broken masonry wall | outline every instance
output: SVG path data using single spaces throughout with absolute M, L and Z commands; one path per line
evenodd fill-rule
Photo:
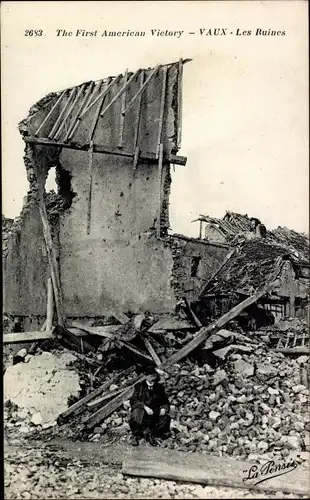
M 19 227 L 15 227 L 11 232 L 8 241 L 7 255 L 5 256 L 3 266 L 3 272 L 4 312 L 18 316 L 38 315 L 45 316 L 46 311 L 47 280 L 49 275 L 48 266 L 48 262 L 39 211 L 35 203 L 26 206 L 19 221 Z
M 2 216 L 2 253 L 3 259 L 7 254 L 8 242 L 9 236 L 14 220 L 9 218 L 6 218 L 3 214 Z
M 27 177 L 29 184 L 29 189 L 20 216 L 15 219 L 8 237 L 6 254 L 4 258 L 3 271 L 4 312 L 18 317 L 23 318 L 24 328 L 29 327 L 30 330 L 37 330 L 42 323 L 41 319 L 46 317 L 47 281 L 50 274 L 43 230 L 38 204 L 39 196 L 43 196 L 45 183 L 49 169 L 57 161 L 59 154 L 59 148 L 49 148 L 47 156 L 45 148 L 33 148 L 27 144 L 25 151 L 24 161 L 27 172 Z M 58 232 L 57 225 L 51 224 L 53 238 L 56 250 L 59 249 Z
M 205 226 L 203 230 L 203 238 L 211 242 L 218 243 L 226 243 L 227 241 L 226 237 L 215 227 L 210 224 L 205 224 Z
M 60 156 L 61 165 L 72 175 L 72 189 L 75 194 L 71 208 L 60 216 L 60 265 L 65 312 L 66 316 L 102 316 L 106 310 L 112 307 L 124 312 L 138 312 L 149 310 L 156 312 L 166 312 L 173 309 L 175 302 L 170 286 L 170 275 L 173 264 L 172 256 L 163 243 L 155 238 L 154 231 L 159 205 L 159 195 L 158 168 L 156 163 L 139 163 L 134 173 L 131 159 L 95 153 L 93 159 L 90 234 L 87 233 L 90 176 L 87 168 L 88 156 L 86 152 L 71 150 L 63 150 Z M 169 166 L 164 165 L 164 175 L 169 170 Z
M 171 281 L 171 285 L 177 300 L 186 297 L 189 301 L 193 301 L 197 299 L 202 289 L 213 274 L 218 269 L 229 250 L 228 245 L 217 245 L 201 240 L 178 235 L 173 235 L 169 237 L 169 245 L 172 251 L 173 257 L 173 267 Z
M 35 146 L 26 148 L 25 162 L 33 205 L 30 213 L 23 215 L 21 229 L 12 243 L 12 251 L 7 261 L 5 277 L 6 307 L 15 314 L 45 314 L 46 304 L 46 284 L 49 273 L 38 203 L 40 198 L 44 197 L 60 270 L 65 315 L 72 317 L 101 317 L 110 307 L 125 312 L 140 312 L 148 309 L 158 313 L 172 311 L 176 302 L 170 282 L 173 260 L 171 252 L 162 241 L 155 239 L 156 222 L 159 215 L 162 225 L 161 234 L 166 235 L 169 225 L 170 165 L 164 162 L 161 183 L 159 179 L 158 161 L 144 162 L 139 159 L 136 169 L 133 168 L 133 158 L 95 153 L 93 158 L 90 215 L 90 234 L 87 230 L 87 220 L 89 208 L 90 177 L 88 152 L 57 147 Z M 140 110 L 138 98 L 128 112 L 121 128 L 121 99 L 116 100 L 103 118 L 99 117 L 93 139 L 95 145 L 117 149 L 121 141 L 125 150 L 134 151 L 136 145 L 144 152 L 158 153 L 158 136 L 164 77 L 164 67 L 160 69 L 148 84 L 142 96 Z M 178 101 L 176 97 L 178 88 L 178 65 L 168 66 L 165 90 L 165 107 L 161 139 L 165 154 L 177 152 Z M 61 93 L 48 95 L 31 108 L 29 116 L 19 124 L 21 135 L 33 137 Z M 64 199 L 70 190 L 68 206 L 58 207 L 44 193 L 49 168 L 62 169 L 70 179 L 69 187 L 64 186 L 61 195 Z M 85 115 L 73 138 L 74 143 L 86 144 L 99 106 L 95 105 Z M 73 89 L 68 89 L 53 112 L 51 119 L 46 121 L 38 134 L 38 138 L 46 138 L 69 98 Z M 124 76 L 112 86 L 105 97 L 104 105 L 110 102 L 125 83 Z M 141 86 L 141 73 L 129 86 L 126 97 L 128 103 Z M 108 83 L 109 79 L 92 84 L 94 88 L 93 100 L 105 89 Z M 87 85 L 83 88 L 74 88 L 75 95 L 80 95 L 75 104 L 77 109 L 85 96 Z M 144 70 L 144 82 L 148 77 L 152 69 Z M 65 126 L 59 137 L 60 143 L 67 130 Z M 62 189 L 58 178 L 59 194 Z

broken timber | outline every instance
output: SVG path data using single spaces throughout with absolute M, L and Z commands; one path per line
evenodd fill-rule
M 160 366 L 162 363 L 160 359 L 154 349 L 149 339 L 145 336 L 144 335 L 143 340 L 147 349 L 156 365 L 156 366 Z
M 85 405 L 90 401 L 101 394 L 108 389 L 112 384 L 116 384 L 121 378 L 127 376 L 134 371 L 134 367 L 131 367 L 123 372 L 118 374 L 110 380 L 107 381 L 98 388 L 93 391 L 89 394 L 72 405 L 64 412 L 60 415 L 59 415 L 58 419 L 65 420 L 79 409 Z
M 159 367 L 164 369 L 173 364 L 178 362 L 189 354 L 201 344 L 207 338 L 209 334 L 213 333 L 222 327 L 241 313 L 246 308 L 257 301 L 260 298 L 273 289 L 280 283 L 276 280 L 270 283 L 263 288 L 234 307 L 210 325 L 201 329 L 195 337 L 191 341 L 162 363 Z M 145 380 L 145 376 L 139 378 L 133 385 L 126 389 L 112 401 L 92 415 L 87 420 L 87 428 L 91 428 L 115 411 L 116 411 L 123 402 L 130 398 L 133 392 L 135 385 Z
M 268 477 L 268 482 L 258 481 L 254 477 L 249 481 L 245 481 L 245 473 L 255 467 L 255 463 L 228 457 L 209 456 L 196 453 L 186 453 L 174 450 L 144 446 L 132 450 L 132 447 L 128 453 L 123 453 L 122 468 L 122 474 L 137 477 L 148 477 L 209 485 L 261 490 L 278 491 L 306 495 L 309 491 L 309 473 L 307 468 L 287 468 L 284 476 L 280 473 L 274 476 Z M 234 498 L 238 498 L 238 489 L 236 494 Z M 208 498 L 206 495 L 201 498 Z M 260 498 L 258 495 L 253 498 Z
M 244 300 L 222 316 L 208 326 L 201 329 L 196 335 L 192 341 L 179 350 L 174 354 L 165 362 L 165 366 L 170 365 L 179 361 L 185 357 L 189 354 L 202 343 L 206 339 L 209 334 L 214 333 L 217 329 L 221 328 L 230 321 L 236 317 L 245 309 L 249 306 L 257 301 L 261 297 L 273 289 L 278 285 L 278 281 L 275 281 L 265 286 L 262 290 L 258 291 L 253 295 Z
M 93 142 L 91 139 L 90 143 L 88 155 L 89 165 L 89 182 L 88 197 L 87 218 L 87 232 L 88 236 L 90 234 L 91 222 L 91 211 L 92 191 L 93 170 Z
M 59 273 L 59 269 L 55 253 L 51 234 L 51 230 L 49 224 L 46 211 L 46 208 L 43 197 L 40 197 L 39 204 L 39 210 L 42 222 L 44 238 L 45 240 L 47 252 L 53 286 L 55 302 L 58 320 L 58 325 L 63 326 L 64 324 L 63 311 L 62 298 L 62 294 Z
M 77 150 L 88 151 L 89 146 L 88 144 L 72 143 L 74 142 L 69 143 L 50 140 L 43 138 L 37 138 L 33 136 L 25 136 L 24 139 L 25 142 L 30 144 L 41 145 L 49 147 L 58 147 Z M 110 148 L 108 146 L 94 145 L 94 153 L 110 154 L 113 155 L 126 157 L 134 159 L 134 152 L 124 149 L 123 150 Z M 165 160 L 176 165 L 185 166 L 188 158 L 177 155 L 169 154 L 164 157 L 164 161 Z M 143 152 L 141 151 L 139 157 L 141 160 L 145 161 L 158 162 L 157 153 Z

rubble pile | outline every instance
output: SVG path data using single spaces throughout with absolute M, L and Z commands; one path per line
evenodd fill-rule
M 175 438 L 167 445 L 172 448 L 224 455 L 231 455 L 250 460 L 259 457 L 286 457 L 293 451 L 301 452 L 310 451 L 309 442 L 310 428 L 308 379 L 309 381 L 309 360 L 306 355 L 293 360 L 285 358 L 283 354 L 269 351 L 262 345 L 244 352 L 236 347 L 229 351 L 225 363 L 211 374 L 208 366 L 188 368 L 180 366 L 175 381 L 169 379 L 167 383 L 172 401 L 172 410 L 175 416 Z M 306 378 L 302 370 L 307 370 Z
M 309 345 L 309 326 L 307 320 L 296 318 L 290 318 L 279 321 L 273 325 L 260 329 L 260 332 L 265 336 L 264 340 L 272 347 L 276 347 L 280 349 L 289 347 L 291 348 L 300 347 L 305 345 Z
M 41 352 L 34 356 L 26 354 L 24 361 L 8 367 L 4 375 L 4 401 L 10 414 L 10 422 L 7 423 L 7 427 L 17 426 L 21 433 L 28 434 L 30 430 L 29 425 L 40 426 L 44 429 L 54 424 L 59 414 L 68 408 L 68 401 L 70 397 L 78 397 L 81 390 L 79 373 L 69 367 L 77 359 L 75 355 L 69 352 L 62 352 L 57 356 L 49 352 Z
M 309 388 L 309 356 L 301 356 L 296 359 L 287 358 L 282 354 L 271 350 L 265 345 L 237 333 L 221 331 L 225 334 L 228 346 L 212 351 L 219 361 L 219 366 L 215 369 L 206 363 L 202 367 L 190 361 L 174 365 L 165 376 L 165 384 L 171 401 L 172 436 L 160 444 L 181 451 L 195 451 L 206 454 L 214 453 L 248 459 L 264 459 L 276 456 L 285 457 L 295 452 L 305 458 L 309 451 L 310 421 L 308 404 Z M 92 441 L 118 439 L 127 441 L 129 432 L 129 402 L 125 401 L 121 408 L 106 419 L 86 437 Z M 212 345 L 212 335 L 208 340 L 208 346 Z
M 171 436 L 158 444 L 175 450 L 262 460 L 273 457 L 282 458 L 294 454 L 304 458 L 310 452 L 309 381 L 309 357 L 304 355 L 293 358 L 273 349 L 251 332 L 245 335 L 239 331 L 220 330 L 210 335 L 204 343 L 183 360 L 166 367 L 161 375 L 171 403 Z M 158 321 L 140 316 L 130 318 L 124 325 L 82 326 L 69 329 L 56 328 L 56 339 L 50 344 L 55 348 L 55 342 L 63 342 L 62 351 L 42 352 L 8 368 L 5 374 L 5 400 L 17 405 L 7 405 L 5 416 L 8 428 L 15 432 L 27 427 L 28 439 L 43 432 L 45 440 L 59 435 L 71 439 L 111 442 L 129 440 L 129 407 L 130 389 L 140 374 L 138 367 L 153 360 L 141 341 L 150 339 L 162 362 L 191 339 L 197 329 L 184 319 L 172 318 Z M 79 338 L 73 333 L 82 329 L 97 334 Z M 105 332 L 106 338 L 98 337 L 98 332 Z M 63 375 L 69 378 L 64 384 Z M 229 322 L 231 330 L 235 323 Z M 70 360 L 71 370 L 66 366 Z

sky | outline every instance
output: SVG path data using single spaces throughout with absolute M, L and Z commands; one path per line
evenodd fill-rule
M 16 217 L 20 212 L 28 187 L 23 159 L 23 142 L 17 128 L 18 122 L 27 116 L 29 108 L 47 93 L 123 72 L 127 68 L 131 71 L 188 58 L 194 59 L 184 66 L 182 144 L 179 154 L 187 157 L 186 167 L 177 166 L 172 174 L 170 218 L 172 231 L 198 237 L 198 223 L 191 223 L 200 214 L 222 217 L 229 210 L 258 217 L 270 229 L 280 225 L 307 232 L 309 227 L 308 88 L 308 29 L 307 2 L 286 0 L 262 2 L 249 0 L 212 2 L 197 1 L 171 2 L 2 2 L 1 30 L 2 82 L 2 213 L 7 217 Z M 105 30 L 137 30 L 146 32 L 146 37 L 56 37 L 56 29 L 98 31 L 99 35 Z M 180 37 L 152 36 L 151 29 L 185 31 Z M 200 35 L 200 29 L 227 28 L 227 36 Z M 285 36 L 255 35 L 256 29 L 285 31 Z M 24 35 L 27 29 L 43 29 L 44 37 L 30 37 Z M 237 31 L 251 31 L 251 35 L 235 35 Z

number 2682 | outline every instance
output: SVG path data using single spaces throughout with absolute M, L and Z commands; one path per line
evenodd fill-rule
M 39 29 L 40 30 L 25 30 L 25 36 L 42 36 L 43 34 L 43 30 Z

